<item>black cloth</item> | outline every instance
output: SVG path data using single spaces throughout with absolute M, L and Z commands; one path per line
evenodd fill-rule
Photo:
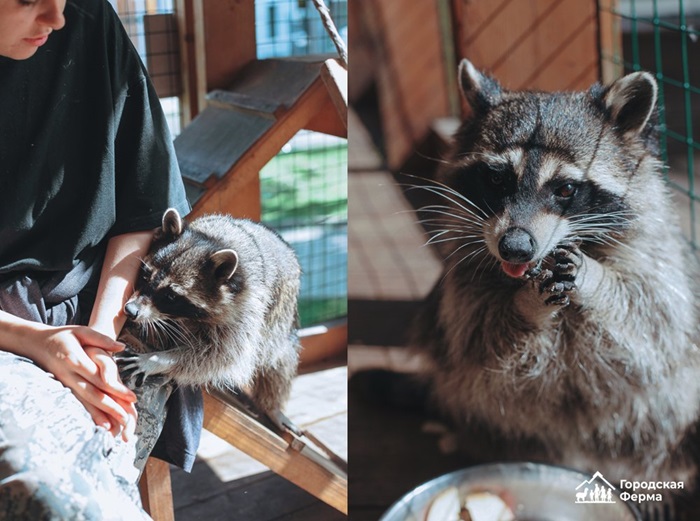
M 64 13 L 66 26 L 51 35 L 30 59 L 17 61 L 0 56 L 0 287 L 22 287 L 35 281 L 41 289 L 42 307 L 64 306 L 69 312 L 65 319 L 68 323 L 88 320 L 108 239 L 116 235 L 157 228 L 167 207 L 175 207 L 182 216 L 190 212 L 162 108 L 138 55 L 110 4 L 105 0 L 68 0 Z M 189 470 L 193 462 L 202 422 L 201 391 L 179 389 L 167 405 L 183 429 L 167 425 L 159 442 L 172 443 L 177 450 L 158 448 L 160 454 L 182 455 L 167 460 Z M 83 313 L 74 309 L 76 293 Z M 45 312 L 39 319 L 53 322 Z

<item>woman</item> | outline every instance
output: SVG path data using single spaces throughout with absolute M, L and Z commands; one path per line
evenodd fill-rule
M 166 208 L 175 206 L 182 215 L 189 211 L 170 138 L 160 105 L 137 54 L 110 5 L 102 0 L 0 0 L 0 518 L 21 519 L 143 519 L 134 485 L 138 473 L 133 464 L 136 396 L 121 383 L 112 354 L 124 348 L 116 339 L 125 319 L 122 310 L 138 273 L 139 263 Z

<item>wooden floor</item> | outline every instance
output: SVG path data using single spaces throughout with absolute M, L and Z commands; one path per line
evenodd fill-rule
M 291 483 L 273 473 L 251 458 L 204 430 L 197 460 L 191 474 L 172 468 L 171 473 L 176 521 L 266 521 L 277 520 L 300 521 L 340 521 L 348 518 Z M 310 431 L 343 458 L 347 459 L 347 368 L 344 359 L 327 362 L 296 378 L 286 412 L 295 424 Z

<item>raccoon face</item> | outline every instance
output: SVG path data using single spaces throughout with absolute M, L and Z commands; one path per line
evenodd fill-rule
M 238 264 L 237 254 L 231 249 L 224 249 L 202 234 L 188 229 L 175 210 L 169 209 L 164 216 L 162 228 L 156 233 L 150 252 L 143 260 L 140 276 L 135 285 L 135 292 L 125 306 L 124 312 L 131 321 L 143 324 L 167 321 L 217 321 L 228 310 L 226 305 L 241 288 L 236 275 Z
M 449 218 L 437 233 L 447 253 L 463 252 L 463 259 L 471 255 L 476 259 L 485 254 L 496 260 L 505 274 L 517 278 L 539 263 L 562 241 L 574 240 L 603 245 L 614 243 L 635 216 L 628 200 L 629 185 L 641 163 L 649 155 L 642 138 L 655 106 L 657 85 L 648 73 L 635 73 L 621 79 L 606 89 L 594 87 L 587 93 L 506 92 L 494 80 L 481 74 L 465 59 L 459 70 L 462 91 L 472 110 L 472 115 L 462 126 L 455 137 L 457 152 L 451 165 L 442 173 L 441 184 L 430 190 L 447 199 Z

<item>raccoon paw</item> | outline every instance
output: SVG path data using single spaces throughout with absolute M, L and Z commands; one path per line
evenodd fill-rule
M 146 378 L 163 373 L 165 368 L 159 358 L 158 353 L 137 353 L 129 351 L 125 351 L 115 356 L 120 370 L 120 375 L 125 382 L 133 382 L 136 387 L 141 387 Z
M 555 248 L 551 255 L 554 263 L 552 270 L 557 280 L 564 281 L 575 281 L 577 274 L 583 263 L 583 255 L 580 250 L 577 242 L 569 241 L 560 244 Z
M 549 306 L 555 306 L 564 307 L 570 304 L 571 299 L 570 294 L 577 288 L 574 280 L 562 279 L 558 273 L 549 269 L 542 269 L 537 276 L 533 279 L 545 304 Z

